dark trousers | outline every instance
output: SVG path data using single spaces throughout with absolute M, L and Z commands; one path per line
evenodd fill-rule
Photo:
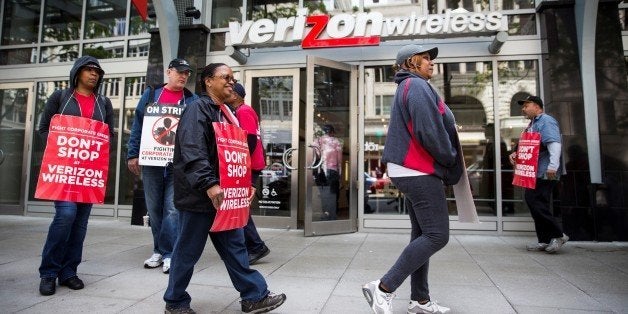
M 190 306 L 191 297 L 186 291 L 192 277 L 195 265 L 201 256 L 207 240 L 209 236 L 215 248 L 226 267 L 231 280 L 236 290 L 240 292 L 240 297 L 244 300 L 256 302 L 264 298 L 269 293 L 265 279 L 258 271 L 249 268 L 247 251 L 244 242 L 244 234 L 242 229 L 237 229 L 220 232 L 208 232 L 213 222 L 212 216 L 208 213 L 200 213 L 181 210 L 179 222 L 179 235 L 173 251 L 169 276 L 168 286 L 164 295 L 167 305 L 176 308 L 186 308 Z
M 88 203 L 79 203 L 60 201 L 55 201 L 55 215 L 51 223 L 42 254 L 42 261 L 39 270 L 41 278 L 58 278 L 62 281 L 77 275 L 77 268 L 82 260 L 83 243 L 86 236 L 88 221 L 92 208 L 92 204 Z
M 243 228 L 245 240 L 246 247 L 249 254 L 254 254 L 258 253 L 264 249 L 265 243 L 261 238 L 257 230 L 251 215 L 250 213 L 249 215 L 248 223 Z M 259 185 L 257 183 L 261 173 L 261 171 L 252 170 L 252 181 L 256 189 Z M 251 201 L 251 206 L 259 203 L 255 201 Z M 254 197 L 257 198 L 257 196 Z
M 552 238 L 560 238 L 563 234 L 562 229 L 551 212 L 550 209 L 550 200 L 553 189 L 558 181 L 554 180 L 546 180 L 537 178 L 536 187 L 535 189 L 525 189 L 524 195 L 526 203 L 530 209 L 531 215 L 534 221 L 537 237 L 539 243 L 549 243 Z
M 430 257 L 441 249 L 449 242 L 449 217 L 446 199 L 441 179 L 434 176 L 427 175 L 423 176 L 399 177 L 391 177 L 392 181 L 399 190 L 404 193 L 412 228 L 410 242 L 402 252 L 395 263 L 380 280 L 390 291 L 395 291 L 410 275 L 411 300 L 419 301 L 430 300 L 428 280 L 429 262 Z

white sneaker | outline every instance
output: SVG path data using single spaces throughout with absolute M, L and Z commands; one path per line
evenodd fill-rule
M 379 289 L 380 280 L 376 280 L 368 283 L 363 286 L 362 289 L 364 295 L 371 308 L 375 314 L 393 314 L 392 303 L 392 299 L 396 296 L 392 293 L 388 293 L 384 292 Z
M 526 245 L 527 252 L 528 251 L 545 251 L 549 244 L 545 243 L 533 243 Z
M 425 304 L 421 304 L 416 301 L 410 301 L 407 312 L 408 314 L 419 313 L 448 313 L 450 310 L 450 308 L 438 305 L 436 301 L 429 301 Z
M 569 239 L 567 235 L 563 233 L 563 236 L 560 238 L 552 238 L 549 244 L 545 249 L 546 252 L 552 254 L 552 253 L 556 253 Z
M 159 267 L 162 263 L 162 255 L 158 253 L 154 253 L 150 258 L 144 261 L 144 267 L 147 268 L 154 268 Z
M 169 272 L 171 262 L 171 258 L 164 258 L 163 261 L 163 265 L 162 267 L 163 273 L 168 274 Z

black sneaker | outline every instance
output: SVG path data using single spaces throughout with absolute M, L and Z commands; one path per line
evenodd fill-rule
M 257 302 L 242 300 L 241 305 L 242 312 L 249 313 L 265 313 L 277 308 L 283 304 L 286 299 L 286 295 L 282 293 L 278 295 L 271 292 L 265 297 L 261 300 Z
M 84 288 L 84 284 L 82 280 L 77 277 L 79 276 L 74 276 L 67 279 L 62 282 L 60 280 L 59 285 L 62 286 L 66 286 L 71 289 L 74 290 L 79 290 Z
M 43 295 L 47 296 L 55 294 L 56 288 L 56 279 L 54 278 L 41 278 L 39 289 L 40 294 Z
M 196 312 L 189 307 L 182 307 L 176 308 L 166 305 L 165 310 L 165 314 L 196 314 Z
M 262 258 L 268 255 L 270 252 L 269 248 L 265 245 L 264 245 L 262 249 L 259 252 L 251 254 L 248 255 L 249 261 L 249 265 L 251 265 L 253 264 Z

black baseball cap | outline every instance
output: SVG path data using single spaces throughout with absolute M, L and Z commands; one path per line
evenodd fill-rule
M 519 100 L 517 104 L 522 105 L 527 102 L 533 102 L 539 105 L 540 108 L 543 108 L 543 102 L 540 97 L 536 96 L 528 96 L 528 97 L 522 100 Z
M 101 77 L 104 76 L 105 72 L 104 71 L 98 63 L 90 62 L 86 64 L 82 67 L 87 67 L 96 69 L 99 73 Z
M 174 68 L 178 71 L 192 71 L 192 70 L 188 62 L 185 60 L 181 58 L 174 58 L 169 64 L 168 68 Z

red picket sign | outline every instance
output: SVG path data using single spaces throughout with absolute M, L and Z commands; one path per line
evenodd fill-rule
M 541 134 L 537 132 L 523 132 L 520 138 L 517 151 L 517 156 L 514 170 L 514 174 L 512 184 L 518 186 L 526 188 L 535 189 L 536 177 L 538 170 L 538 161 L 541 139 Z
M 56 114 L 52 118 L 49 129 L 49 133 L 36 188 L 35 197 L 41 199 L 76 202 L 81 203 L 104 203 L 108 172 L 110 139 L 108 124 L 99 121 L 76 116 Z
M 243 227 L 247 224 L 249 216 L 250 197 L 251 189 L 251 163 L 246 134 L 246 132 L 236 125 L 217 122 L 213 122 L 218 151 L 219 165 L 220 186 L 224 194 L 223 202 L 221 206 L 217 211 L 216 216 L 210 230 L 212 232 L 216 232 L 230 230 Z

